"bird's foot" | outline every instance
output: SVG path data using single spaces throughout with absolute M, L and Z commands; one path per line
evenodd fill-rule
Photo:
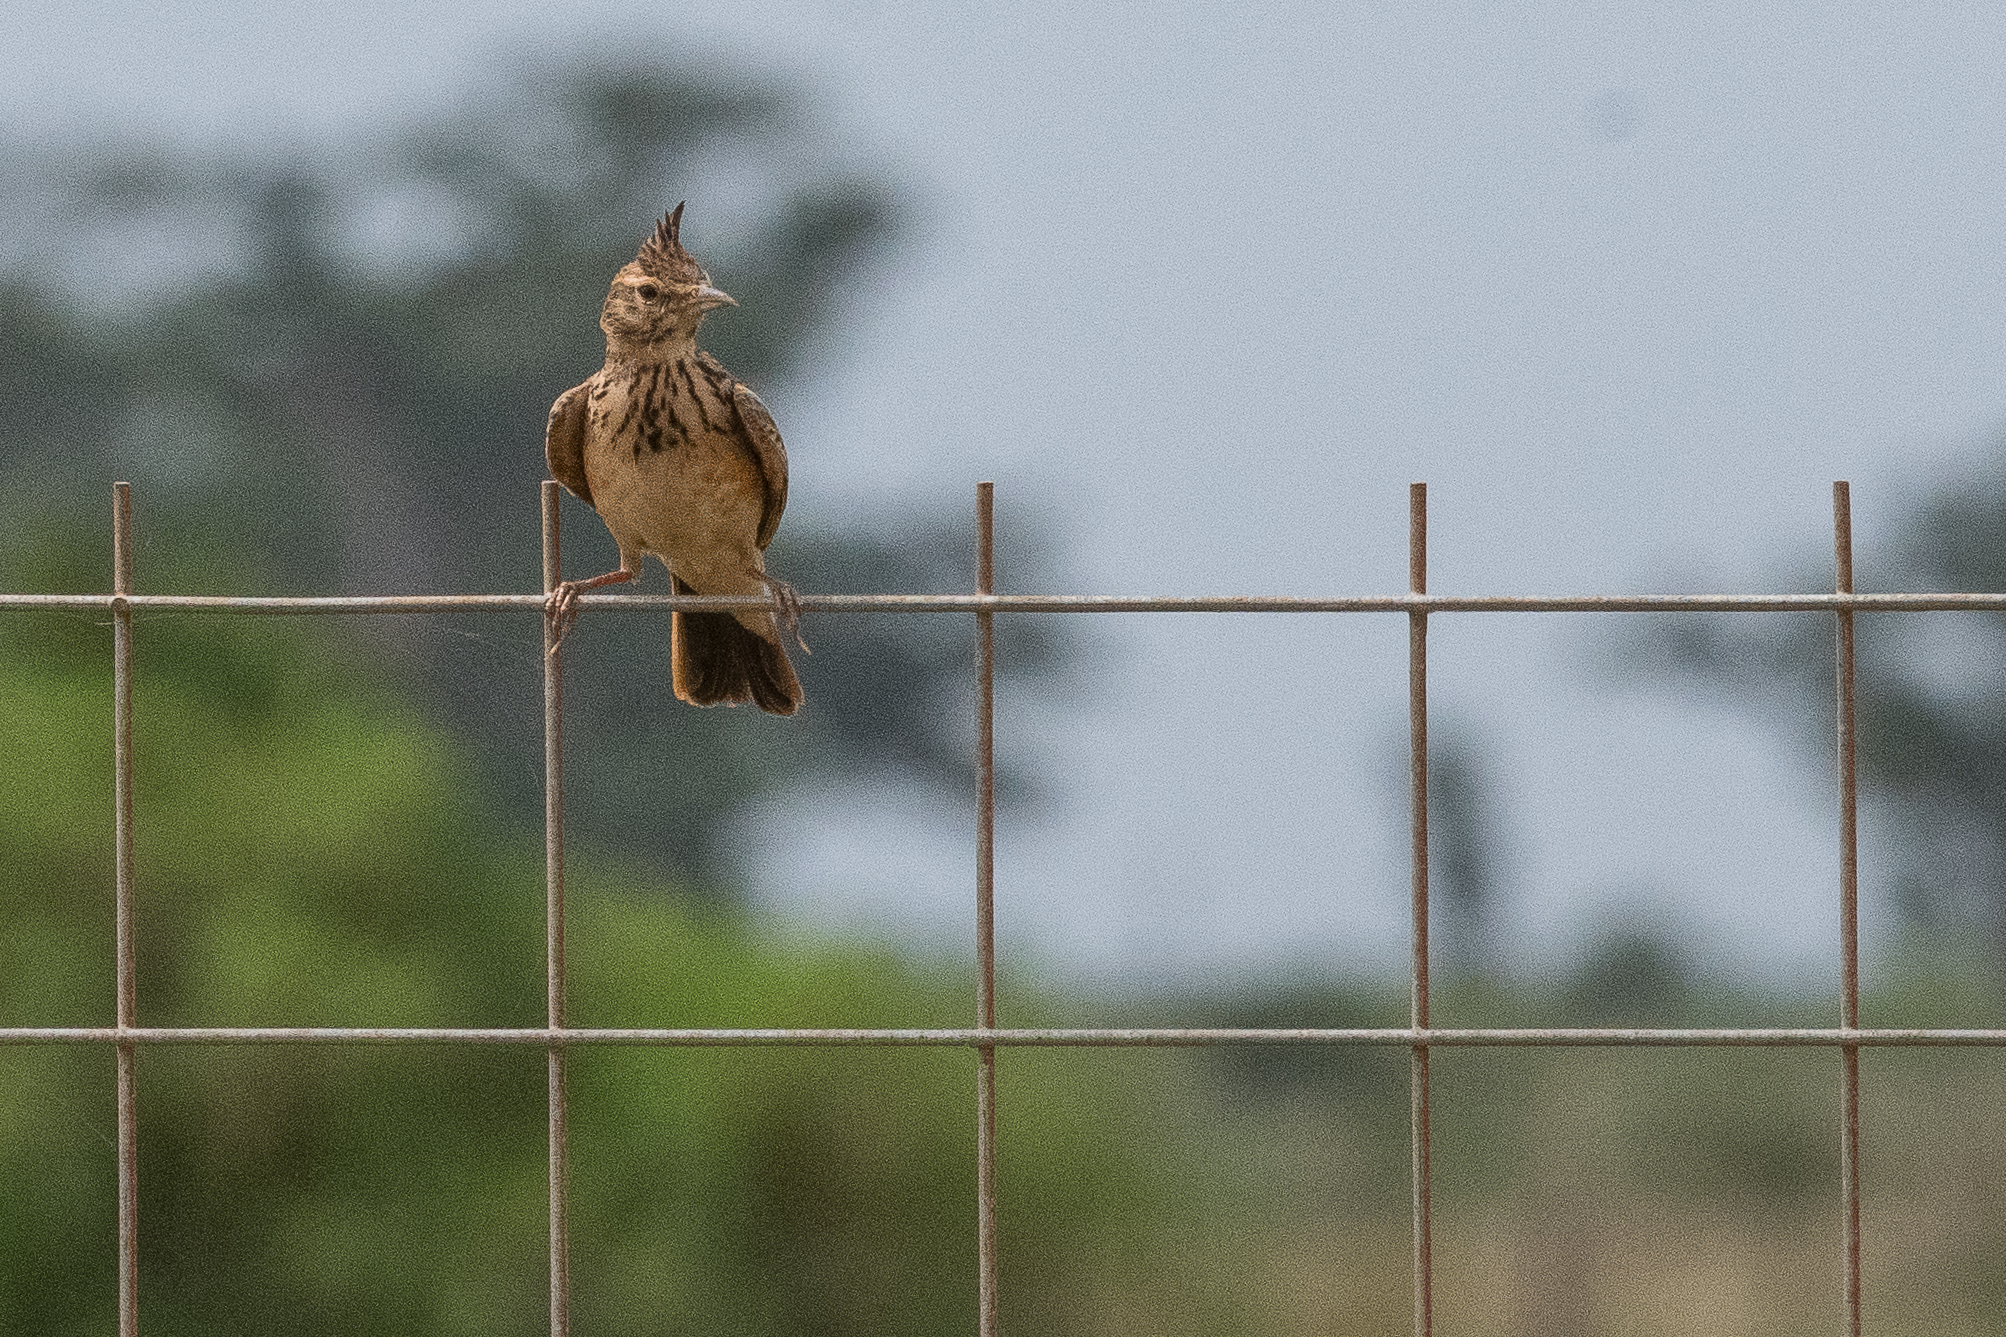
M 561 582 L 545 599 L 544 611 L 552 626 L 547 653 L 552 655 L 560 648 L 576 621 L 579 609 L 580 582 Z
M 551 619 L 553 633 L 547 653 L 555 653 L 576 622 L 580 609 L 579 599 L 583 592 L 609 584 L 622 583 L 635 579 L 636 573 L 625 568 L 581 581 L 565 581 L 558 584 L 546 597 L 544 608 L 547 617 Z
M 798 594 L 788 583 L 762 573 L 760 578 L 767 585 L 776 605 L 779 619 L 796 641 L 803 653 L 812 653 L 800 631 L 800 624 L 802 609 Z

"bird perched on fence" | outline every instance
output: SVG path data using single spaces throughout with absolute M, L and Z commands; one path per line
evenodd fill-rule
M 674 594 L 771 595 L 791 629 L 798 617 L 792 592 L 766 575 L 763 554 L 778 526 L 787 496 L 787 461 L 780 431 L 757 396 L 695 343 L 706 312 L 737 302 L 717 287 L 679 242 L 680 202 L 613 279 L 599 320 L 606 337 L 606 365 L 555 400 L 547 425 L 546 454 L 553 477 L 598 512 L 618 545 L 621 564 L 616 571 L 558 586 L 548 601 L 562 632 L 575 617 L 580 592 L 638 578 L 644 553 L 653 553 L 669 567 Z M 676 696 L 696 705 L 755 703 L 770 714 L 793 714 L 804 694 L 784 647 L 774 608 L 672 613 L 672 676 Z

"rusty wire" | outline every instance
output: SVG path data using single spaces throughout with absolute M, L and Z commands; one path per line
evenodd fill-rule
M 136 1046 L 129 1033 L 137 1024 L 134 904 L 132 718 L 132 616 L 130 600 L 133 565 L 130 485 L 121 481 L 114 486 L 113 534 L 114 734 L 115 944 L 116 1019 L 122 1036 L 116 1043 L 116 1080 L 119 1218 L 119 1337 L 138 1337 L 138 1171 L 136 1065 Z
M 1417 1034 L 1428 1031 L 1430 1019 L 1430 880 L 1428 814 L 1427 608 L 1421 607 L 1409 611 L 1409 679 L 1411 927 L 1410 1027 Z M 1410 1148 L 1413 1278 L 1413 1324 L 1416 1337 L 1432 1335 L 1432 1148 L 1429 1044 L 1416 1042 L 1410 1052 Z M 1422 481 L 1409 486 L 1409 593 L 1425 597 L 1427 586 L 1427 488 Z
M 546 878 L 546 965 L 547 1029 L 553 1037 L 564 1031 L 566 993 L 562 689 L 562 627 L 554 611 L 546 608 L 543 628 Z M 549 1300 L 551 1337 L 569 1337 L 568 1143 L 567 1046 L 553 1039 L 547 1048 L 547 1095 Z M 547 597 L 561 581 L 559 484 L 545 479 L 540 490 L 542 528 L 542 587 Z
M 996 1026 L 994 911 L 994 818 L 995 796 L 994 741 L 994 632 L 992 612 L 976 613 L 978 642 L 976 891 L 977 1027 L 992 1032 Z M 977 1155 L 978 1337 L 997 1337 L 1000 1327 L 995 1162 L 996 1116 L 996 1045 L 986 1042 L 977 1048 Z M 976 514 L 977 593 L 983 596 L 994 592 L 993 482 L 978 483 Z
M 1841 1025 L 1846 1028 L 1859 1028 L 1857 782 L 1854 610 L 1842 607 L 1836 612 L 1835 681 L 1837 760 L 1839 799 L 1841 983 Z M 1841 1134 L 1842 1239 L 1848 1330 L 1850 1337 L 1860 1337 L 1862 1320 L 1859 1157 L 1859 1047 L 1850 1043 L 1842 1047 Z M 1836 593 L 1851 594 L 1854 582 L 1849 482 L 1833 482 L 1834 556 Z
M 114 484 L 113 587 L 110 594 L 0 594 L 0 609 L 109 612 L 113 628 L 116 981 L 116 1024 L 109 1027 L 0 1027 L 0 1046 L 98 1044 L 112 1046 L 117 1062 L 120 1337 L 138 1337 L 138 1149 L 134 1060 L 142 1045 L 462 1045 L 542 1047 L 548 1058 L 549 1317 L 553 1337 L 570 1333 L 566 1060 L 576 1046 L 723 1047 L 966 1047 L 977 1054 L 978 1324 L 982 1337 L 995 1337 L 999 1325 L 995 1051 L 1015 1047 L 1376 1046 L 1410 1051 L 1414 1331 L 1432 1335 L 1432 1231 L 1429 1055 L 1437 1047 L 1702 1047 L 1837 1048 L 1841 1056 L 1842 1239 L 1848 1332 L 1861 1332 L 1859 1058 L 1861 1049 L 1896 1047 L 2006 1047 L 2006 1028 L 1864 1028 L 1859 1024 L 1857 782 L 1853 630 L 1860 612 L 2006 611 L 2006 594 L 1854 592 L 1849 487 L 1833 485 L 1835 591 L 1776 595 L 1448 596 L 1427 593 L 1427 487 L 1410 488 L 1409 593 L 1345 598 L 995 595 L 992 484 L 977 485 L 977 591 L 966 595 L 802 595 L 801 608 L 821 612 L 974 613 L 977 630 L 976 1026 L 969 1028 L 575 1028 L 565 1025 L 562 653 L 555 623 L 545 611 L 546 882 L 547 1018 L 543 1028 L 143 1027 L 137 1023 L 133 926 L 132 629 L 134 611 L 285 615 L 541 610 L 561 577 L 557 484 L 543 483 L 543 594 L 256 597 L 135 594 L 130 486 Z M 1409 621 L 1412 937 L 1410 1025 L 1378 1028 L 1001 1028 L 996 1025 L 994 913 L 994 626 L 995 613 L 1406 613 Z M 1841 1025 L 1837 1027 L 1640 1028 L 1437 1028 L 1430 1026 L 1427 705 L 1427 619 L 1437 613 L 1667 613 L 1676 612 L 1810 612 L 1835 616 L 1840 861 Z M 722 610 L 769 606 L 757 597 L 586 595 L 579 604 L 600 611 Z
M 1550 613 L 2006 611 L 2006 593 L 1810 593 L 1771 595 L 1458 596 L 1415 594 L 1333 598 L 1277 596 L 1101 596 L 1000 594 L 799 594 L 803 611 L 974 613 Z M 539 594 L 479 594 L 372 596 L 229 596 L 0 593 L 0 608 L 54 611 L 110 611 L 121 596 L 126 607 L 147 610 L 285 615 L 340 614 L 416 614 L 449 611 L 542 610 L 545 598 Z M 585 594 L 576 601 L 581 609 L 616 611 L 721 611 L 772 607 L 771 598 L 755 596 Z
M 2006 1048 L 2006 1028 L 1689 1027 L 1306 1028 L 1150 1027 L 1027 1028 L 482 1028 L 316 1027 L 0 1027 L 0 1045 L 109 1044 L 222 1046 L 295 1045 L 447 1045 L 704 1048 L 738 1046 L 781 1047 L 1090 1048 L 1127 1047 L 1204 1047 L 1240 1045 L 1499 1048 L 1542 1047 L 1745 1048 Z

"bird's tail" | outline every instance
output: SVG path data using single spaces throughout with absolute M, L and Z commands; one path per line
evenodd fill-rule
M 677 612 L 672 613 L 672 672 L 675 695 L 683 701 L 701 706 L 755 703 L 764 711 L 779 715 L 792 715 L 805 700 L 802 687 L 776 632 L 772 642 L 746 627 L 730 612 Z M 679 578 L 673 578 L 673 591 L 678 594 L 699 593 Z

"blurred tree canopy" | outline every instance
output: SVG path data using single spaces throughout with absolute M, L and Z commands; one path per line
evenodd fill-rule
M 1494 936 L 1501 842 L 1506 835 L 1491 774 L 1490 754 L 1483 739 L 1466 724 L 1432 731 L 1429 743 L 1430 882 L 1440 930 L 1442 963 L 1452 972 L 1484 974 L 1497 972 L 1506 965 Z
M 0 457 L 8 474 L 0 578 L 23 588 L 25 550 L 67 549 L 67 588 L 103 588 L 107 484 L 116 476 L 135 484 L 140 590 L 235 593 L 469 592 L 536 589 L 543 422 L 553 397 L 597 368 L 604 352 L 596 316 L 607 282 L 665 207 L 689 198 L 688 242 L 742 306 L 708 323 L 705 342 L 730 366 L 762 389 L 813 361 L 833 313 L 883 258 L 912 214 L 911 195 L 888 171 L 823 138 L 799 92 L 778 83 L 666 64 L 530 67 L 437 121 L 364 145 L 227 158 L 112 144 L 51 160 L 20 153 L 4 166 L 22 223 L 0 299 Z M 573 829 L 582 843 L 657 861 L 726 892 L 744 861 L 730 850 L 736 814 L 803 774 L 833 775 L 850 785 L 916 776 L 947 798 L 965 787 L 970 635 L 963 619 L 809 618 L 808 711 L 790 722 L 684 707 L 670 697 L 665 619 L 615 614 L 584 618 L 569 655 Z M 482 782 L 525 821 L 540 813 L 539 659 L 532 620 L 479 614 L 453 619 L 357 619 L 375 663 L 471 743 Z M 972 526 L 954 514 L 893 514 L 812 533 L 799 489 L 772 556 L 775 570 L 806 591 L 946 591 L 973 588 Z M 1003 672 L 1041 674 L 1064 659 L 1048 625 L 1007 619 Z M 591 574 L 617 562 L 596 516 L 566 500 L 566 573 Z M 1004 559 L 1006 578 L 1037 570 L 1033 546 Z
M 2006 947 L 2006 667 L 2006 615 L 1986 612 L 1862 613 L 1855 618 L 1858 750 L 1863 795 L 1887 812 L 1895 838 L 1897 909 L 1915 927 L 1949 938 L 1977 929 L 1997 947 Z M 1713 615 L 1661 620 L 1633 651 L 1681 680 L 1702 683 L 1782 723 L 1829 768 L 1835 744 L 1834 633 L 1830 617 Z M 1856 589 L 1898 592 L 1993 592 L 2006 590 L 2006 459 L 1996 447 L 1985 461 L 1954 483 L 1943 484 L 1899 517 L 1883 552 L 1856 542 Z M 1831 589 L 1829 557 L 1820 573 L 1794 582 L 1809 590 Z
M 531 69 L 445 119 L 369 145 L 228 157 L 116 145 L 0 158 L 15 228 L 0 299 L 0 582 L 24 591 L 101 590 L 108 585 L 108 483 L 134 482 L 139 590 L 247 593 L 535 590 L 543 425 L 550 399 L 599 365 L 605 284 L 665 207 L 689 198 L 689 243 L 744 305 L 707 329 L 709 346 L 762 388 L 807 366 L 841 301 L 886 253 L 912 209 L 890 174 L 821 139 L 794 89 L 669 65 Z M 541 644 L 534 615 L 314 621 L 142 614 L 136 621 L 140 1013 L 149 1024 L 539 1024 L 541 1004 Z M 530 1332 L 543 1324 L 543 1061 L 531 1052 L 151 1049 L 141 1059 L 143 1291 L 150 1332 Z M 670 697 L 666 621 L 615 612 L 583 618 L 568 647 L 574 1024 L 956 1024 L 970 1009 L 966 973 L 854 945 L 779 941 L 730 906 L 748 805 L 807 781 L 921 780 L 945 801 L 966 789 L 972 633 L 966 618 L 809 619 L 808 709 L 794 720 L 685 707 Z M 573 1065 L 575 1312 L 594 1331 L 919 1332 L 964 1325 L 973 1303 L 971 1060 L 956 1052 L 658 1054 L 580 1053 Z M 0 1014 L 8 1025 L 100 1023 L 110 1007 L 109 640 L 100 617 L 8 613 L 0 625 Z M 0 1051 L 0 1329 L 48 1333 L 102 1331 L 116 1294 L 110 1066 L 99 1048 Z M 1133 1239 L 1096 1221 L 1098 1203 L 1146 1204 L 1155 1180 L 1113 1140 L 1124 1098 L 1064 1075 L 1019 1089 L 1054 1151 L 1020 1153 L 1014 1191 L 1027 1322 L 1088 1284 L 1089 1266 Z M 900 511 L 811 531 L 798 487 L 774 567 L 805 591 L 953 590 L 973 587 L 972 526 L 950 515 Z M 589 509 L 565 503 L 567 571 L 611 566 L 612 546 Z M 1005 671 L 1045 672 L 1064 658 L 1048 631 L 1006 625 Z

